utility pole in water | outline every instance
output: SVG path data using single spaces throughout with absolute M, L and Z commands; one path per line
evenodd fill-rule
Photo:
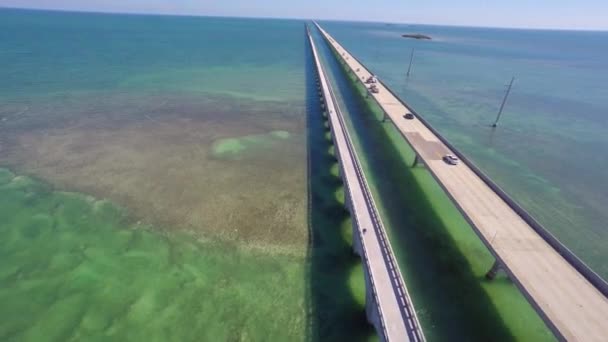
M 412 64 L 413 60 L 414 54 L 415 49 L 413 47 L 412 49 L 410 59 L 410 60 L 407 73 L 406 76 L 409 78 L 411 71 Z
M 511 89 L 515 79 L 515 77 L 512 77 L 507 89 L 501 105 L 497 116 L 495 122 L 490 126 L 494 128 L 498 126 L 497 125 L 501 116 L 508 97 L 510 93 Z

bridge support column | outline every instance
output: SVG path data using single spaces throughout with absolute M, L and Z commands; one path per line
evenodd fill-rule
M 486 279 L 490 280 L 494 280 L 499 272 L 503 267 L 501 263 L 497 260 L 496 259 L 493 265 L 489 271 L 485 274 Z
M 348 211 L 348 212 L 352 214 L 352 201 L 349 194 L 345 192 L 345 206 Z
M 413 161 L 411 168 L 412 166 L 412 168 L 417 166 L 419 164 L 420 160 L 419 156 L 418 155 L 417 153 L 415 156 L 414 163 Z
M 368 268 L 365 264 L 367 260 L 363 260 L 364 266 L 363 268 L 366 294 L 365 297 L 365 307 L 366 317 L 369 323 L 373 326 L 380 337 L 380 341 L 386 341 L 386 339 L 383 335 L 383 329 L 378 308 L 378 304 L 375 297 Z M 356 220 L 353 219 L 352 230 L 353 228 L 353 250 L 362 260 L 364 256 L 361 238 L 359 231 L 365 232 L 364 234 L 370 234 L 371 228 L 359 227 Z
M 388 118 L 386 111 L 383 111 L 383 116 L 382 121 L 383 123 L 386 122 L 386 121 Z
M 373 288 L 371 283 L 371 279 L 368 273 L 367 267 L 364 267 L 364 272 L 366 291 L 366 300 L 365 305 L 366 317 L 369 323 L 374 327 L 380 338 L 380 341 L 386 341 L 386 337 L 384 336 L 384 332 L 381 321 L 377 302 L 373 292 Z
M 353 250 L 355 254 L 362 258 L 363 253 L 362 246 L 362 242 L 360 238 L 359 232 L 359 228 L 355 219 L 353 219 L 352 222 Z

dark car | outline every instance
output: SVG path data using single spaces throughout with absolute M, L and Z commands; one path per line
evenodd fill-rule
M 410 120 L 414 119 L 414 115 L 411 113 L 406 113 L 404 116 L 404 118 Z
M 459 163 L 459 159 L 455 156 L 450 154 L 448 154 L 443 157 L 443 161 L 450 165 L 456 165 Z

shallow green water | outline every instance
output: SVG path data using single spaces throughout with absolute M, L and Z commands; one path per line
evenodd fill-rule
M 168 234 L 127 223 L 122 210 L 106 201 L 75 193 L 53 191 L 42 183 L 23 176 L 17 176 L 4 169 L 0 169 L 0 251 L 3 261 L 0 265 L 0 318 L 0 339 L 4 341 L 135 340 L 287 340 L 302 339 L 305 335 L 305 259 L 260 253 L 242 246 L 214 241 L 200 242 L 185 234 Z
M 268 148 L 273 145 L 281 143 L 281 141 L 290 138 L 290 133 L 286 131 L 273 131 L 267 134 L 253 135 L 240 137 L 226 138 L 217 140 L 214 142 L 212 147 L 214 156 L 220 158 L 238 158 L 242 153 L 251 152 L 251 150 Z
M 25 341 L 114 340 L 198 341 L 303 340 L 310 336 L 310 264 L 308 257 L 305 80 L 303 28 L 300 22 L 35 12 L 4 10 L 0 10 L 0 78 L 0 166 L 9 168 L 19 176 L 2 169 L 0 173 L 0 340 Z M 348 284 L 321 293 L 348 292 Z M 37 182 L 23 175 L 31 175 L 43 180 Z M 330 333 L 341 334 L 330 326 Z
M 191 234 L 171 232 L 130 220 L 125 210 L 107 201 L 78 193 L 56 191 L 47 184 L 0 168 L 0 252 L 3 258 L 0 268 L 0 300 L 3 304 L 1 310 L 0 339 L 20 341 L 56 340 L 181 340 L 277 340 L 376 340 L 372 328 L 366 323 L 364 308 L 365 289 L 361 262 L 351 252 L 351 225 L 343 206 L 343 190 L 335 171 L 337 165 L 315 95 L 311 93 L 308 105 L 309 211 L 309 246 L 306 256 L 291 256 L 279 250 L 252 248 L 245 244 L 196 237 Z M 230 138 L 219 142 L 232 146 L 232 139 L 246 147 L 277 143 L 291 137 L 286 131 L 273 131 L 267 134 Z
M 302 21 L 107 15 L 0 10 L 0 76 L 7 86 L 0 89 L 0 167 L 9 167 L 0 171 L 0 302 L 0 340 L 19 341 L 133 340 L 222 341 L 375 340 L 375 334 L 366 321 L 363 306 L 365 292 L 360 260 L 350 252 L 350 222 L 344 210 L 341 187 L 316 96 Z

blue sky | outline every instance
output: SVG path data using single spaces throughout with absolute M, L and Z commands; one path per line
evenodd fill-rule
M 56 0 L 0 0 L 0 7 L 36 8 L 90 11 L 138 13 L 180 14 L 222 16 L 273 17 L 382 21 L 432 24 L 536 28 L 589 29 L 608 30 L 608 0 L 455 0 L 292 0 Z

